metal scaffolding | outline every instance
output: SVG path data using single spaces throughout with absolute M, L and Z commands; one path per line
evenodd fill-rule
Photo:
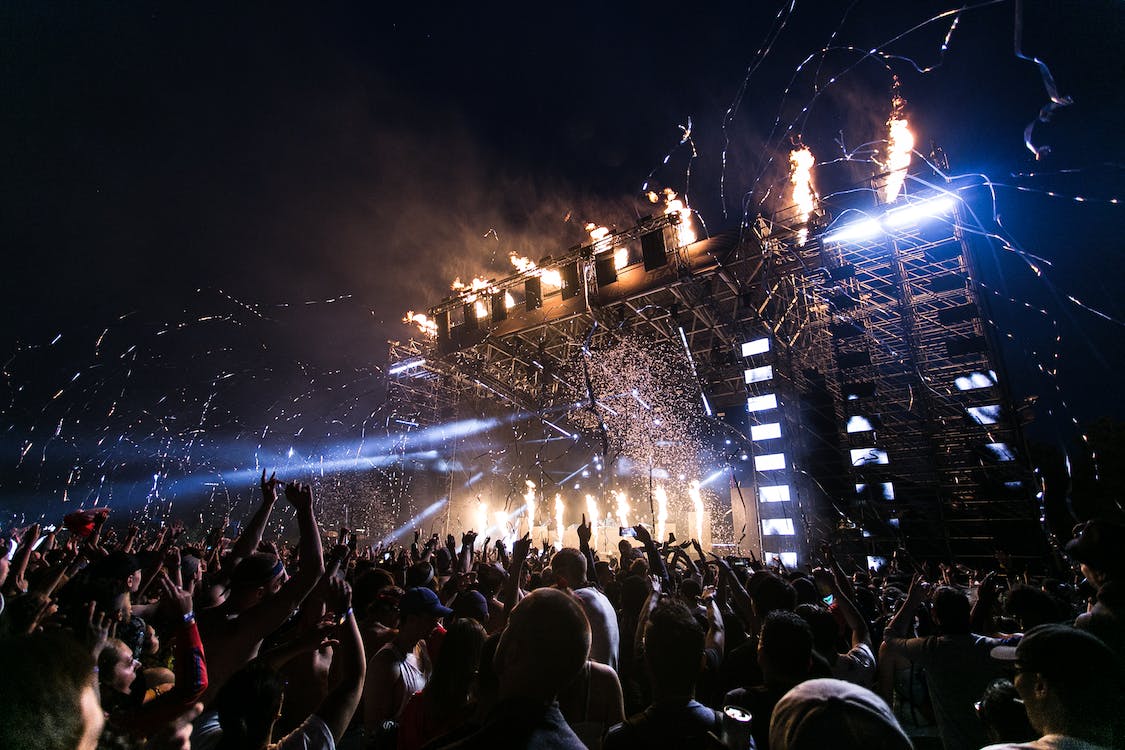
M 574 368 L 585 352 L 610 347 L 633 332 L 685 351 L 699 388 L 702 407 L 731 426 L 747 462 L 730 468 L 753 502 L 745 521 L 752 526 L 750 550 L 806 559 L 822 542 L 845 543 L 874 557 L 890 557 L 900 548 L 922 558 L 990 557 L 997 547 L 1032 555 L 1038 536 L 1030 478 L 976 282 L 971 245 L 961 231 L 956 207 L 936 221 L 887 221 L 876 235 L 838 240 L 844 207 L 825 205 L 804 222 L 793 207 L 762 218 L 742 231 L 690 242 L 676 213 L 652 218 L 477 289 L 454 294 L 428 310 L 437 325 L 436 337 L 392 344 L 388 399 L 396 415 L 418 426 L 438 424 L 470 401 L 490 403 L 547 424 L 558 433 L 578 435 L 583 429 L 566 421 L 570 407 L 598 400 Z M 875 216 L 894 209 L 872 203 L 862 209 Z M 914 206 L 928 197 L 906 195 L 901 205 Z M 743 348 L 752 341 L 766 341 L 765 349 Z

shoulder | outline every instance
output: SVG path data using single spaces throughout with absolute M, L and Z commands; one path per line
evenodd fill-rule
M 320 717 L 311 714 L 305 721 L 292 732 L 280 740 L 276 745 L 276 750 L 335 750 L 335 744 L 331 730 Z

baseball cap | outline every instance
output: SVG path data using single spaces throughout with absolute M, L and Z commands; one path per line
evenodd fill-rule
M 452 604 L 452 610 L 455 616 L 475 619 L 481 622 L 487 621 L 489 615 L 488 604 L 483 594 L 478 591 L 470 589 L 462 592 L 457 595 Z
M 1070 558 L 1080 563 L 1084 563 L 1097 570 L 1108 572 L 1125 572 L 1125 553 L 1125 526 L 1115 522 L 1102 519 L 1095 519 L 1076 527 L 1076 536 L 1065 545 L 1065 552 Z
M 1036 672 L 1048 678 L 1064 682 L 1110 680 L 1115 679 L 1116 657 L 1107 645 L 1094 635 L 1069 625 L 1059 624 L 1044 624 L 1029 630 L 1017 645 L 1005 645 L 994 647 L 990 653 L 994 660 L 1015 663 L 1022 670 Z
M 888 750 L 912 750 L 913 745 L 884 701 L 872 692 L 855 684 L 835 679 L 813 679 L 799 684 L 784 695 L 775 707 L 770 724 L 769 743 L 771 747 L 793 750 L 818 750 L 827 746 L 844 750 L 858 750 L 875 747 Z
M 431 589 L 423 587 L 415 587 L 407 590 L 402 597 L 399 606 L 401 615 L 428 615 L 436 617 L 451 615 L 453 610 L 442 605 L 436 593 Z

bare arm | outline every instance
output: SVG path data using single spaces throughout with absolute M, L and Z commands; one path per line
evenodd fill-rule
M 344 619 L 339 632 L 339 646 L 334 653 L 333 660 L 340 665 L 341 682 L 324 699 L 315 713 L 327 724 L 337 742 L 343 736 L 359 704 L 364 685 L 366 670 L 366 658 L 358 626 L 351 608 L 351 586 L 333 577 L 332 590 L 333 607 Z
M 241 560 L 252 554 L 258 547 L 262 540 L 264 531 L 273 507 L 278 498 L 277 488 L 282 484 L 273 472 L 267 480 L 264 469 L 263 469 L 260 482 L 262 497 L 261 503 L 239 536 L 232 545 L 230 554 L 225 564 L 233 568 Z

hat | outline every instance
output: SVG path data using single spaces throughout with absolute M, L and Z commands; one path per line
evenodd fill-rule
M 421 587 L 415 587 L 406 591 L 400 602 L 400 614 L 404 617 L 408 615 L 427 615 L 436 617 L 451 615 L 453 610 L 442 605 L 437 595 L 432 589 Z
M 434 570 L 430 563 L 426 561 L 420 561 L 407 568 L 405 574 L 405 580 L 406 588 L 411 588 L 421 586 L 427 586 L 434 579 Z
M 786 693 L 776 705 L 770 722 L 769 743 L 771 747 L 798 750 L 832 747 L 844 750 L 876 747 L 888 750 L 912 750 L 912 744 L 886 703 L 871 691 L 854 684 L 834 679 L 814 679 L 801 683 Z
M 1095 519 L 1076 527 L 1076 535 L 1065 547 L 1065 552 L 1070 558 L 1100 571 L 1111 572 L 1125 572 L 1125 526 L 1114 522 L 1101 519 Z
M 483 623 L 488 620 L 489 614 L 488 603 L 483 594 L 478 591 L 469 589 L 458 594 L 452 603 L 452 612 L 458 617 L 475 619 Z
M 255 553 L 239 561 L 230 574 L 230 583 L 233 588 L 254 588 L 267 585 L 271 580 L 285 572 L 284 563 L 274 555 Z
M 990 652 L 993 659 L 1017 664 L 1022 670 L 1036 672 L 1048 678 L 1064 682 L 1095 682 L 1106 679 L 1113 679 L 1116 664 L 1114 654 L 1104 642 L 1092 634 L 1064 624 L 1046 624 L 1030 629 L 1016 645 L 1005 645 L 994 647 Z

